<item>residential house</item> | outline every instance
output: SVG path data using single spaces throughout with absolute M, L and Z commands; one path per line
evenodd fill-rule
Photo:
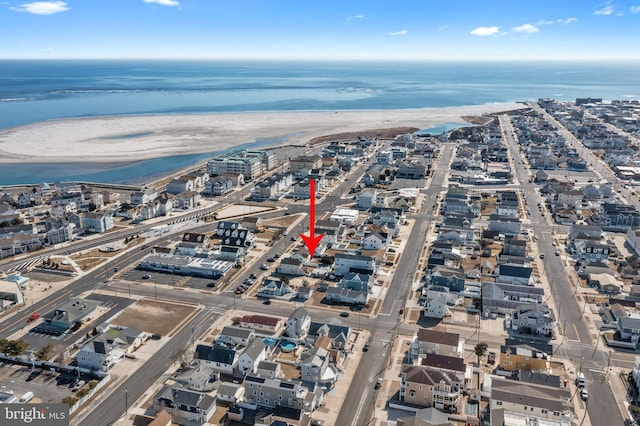
M 378 249 L 386 250 L 388 246 L 389 242 L 389 236 L 386 232 L 376 231 L 367 232 L 362 239 L 361 247 L 365 250 L 380 250 Z
M 569 389 L 521 382 L 497 377 L 492 379 L 491 388 L 490 406 L 491 414 L 491 426 L 502 426 L 506 424 L 552 424 L 556 426 L 570 426 L 575 416 L 572 406 L 572 397 Z
M 232 405 L 244 400 L 244 394 L 245 390 L 243 385 L 234 383 L 226 382 L 222 382 L 218 388 L 216 396 L 218 402 L 224 402 L 228 403 Z
M 107 372 L 111 368 L 124 356 L 124 353 L 117 345 L 109 344 L 104 336 L 98 336 L 83 346 L 76 355 L 76 362 L 79 368 L 87 369 L 93 371 Z
M 204 365 L 199 365 L 194 368 L 188 367 L 179 373 L 175 380 L 176 382 L 190 390 L 201 392 L 211 392 L 216 386 L 220 385 L 219 376 L 211 367 Z
M 311 390 L 299 381 L 275 379 L 261 377 L 249 374 L 245 378 L 244 382 L 245 394 L 245 398 L 248 403 L 255 404 L 261 407 L 273 408 L 280 407 L 300 409 L 306 412 L 311 412 L 322 403 L 323 393 L 319 386 Z
M 292 294 L 293 290 L 289 284 L 278 277 L 268 276 L 263 279 L 263 284 L 258 290 L 256 294 L 257 297 L 267 298 L 286 299 L 290 299 Z
M 261 217 L 249 216 L 245 216 L 241 223 L 242 228 L 248 229 L 250 232 L 254 233 L 264 232 L 265 228 L 264 223 Z
M 432 407 L 452 413 L 460 413 L 462 398 L 462 393 L 465 388 L 465 383 L 458 380 L 456 376 L 445 372 L 432 369 L 423 366 L 411 365 L 403 365 L 401 373 L 402 378 L 399 395 L 400 401 L 413 405 L 424 407 Z
M 262 377 L 276 378 L 280 378 L 282 374 L 282 368 L 280 362 L 262 361 L 258 363 L 257 370 L 256 374 Z
M 421 179 L 427 177 L 429 168 L 428 162 L 424 159 L 414 159 L 410 160 L 404 159 L 398 166 L 396 178 Z
M 236 350 L 218 345 L 206 345 L 198 344 L 196 348 L 196 358 L 202 364 L 210 366 L 215 372 L 232 375 L 237 365 L 239 356 Z
M 287 320 L 285 325 L 286 329 L 286 336 L 297 339 L 303 339 L 307 334 L 309 330 L 311 323 L 311 318 L 307 310 L 302 307 L 297 307 L 292 313 Z
M 513 313 L 522 303 L 541 303 L 544 296 L 544 289 L 538 287 L 513 284 L 490 282 L 486 282 L 482 284 L 482 302 L 483 312 L 487 313 L 506 314 Z
M 612 275 L 608 272 L 606 273 L 592 273 L 588 274 L 587 282 L 591 288 L 592 287 L 597 288 L 600 292 L 610 294 L 620 294 L 623 289 L 623 282 L 619 280 Z
M 238 362 L 238 370 L 243 374 L 256 373 L 259 362 L 266 360 L 271 351 L 271 347 L 266 345 L 262 339 L 255 339 L 250 343 L 239 357 Z
M 221 343 L 226 345 L 230 345 L 234 347 L 239 346 L 248 346 L 255 338 L 255 332 L 253 329 L 231 326 L 225 326 L 216 338 L 216 343 Z
M 131 193 L 130 200 L 131 205 L 144 205 L 156 199 L 159 194 L 157 190 L 153 189 L 146 189 L 142 191 L 135 191 Z
M 409 354 L 411 359 L 415 360 L 428 353 L 433 353 L 442 355 L 462 357 L 464 353 L 464 340 L 456 333 L 451 333 L 434 329 L 427 329 L 421 328 L 414 336 L 410 345 L 410 350 Z
M 366 210 L 371 209 L 376 203 L 377 194 L 377 190 L 372 189 L 370 190 L 366 190 L 362 192 L 356 196 L 356 205 L 359 209 Z
M 460 292 L 464 290 L 466 278 L 463 270 L 450 268 L 442 266 L 435 266 L 431 271 L 429 277 L 430 284 L 447 287 L 451 292 Z
M 338 377 L 338 372 L 335 366 L 330 363 L 329 351 L 325 349 L 316 346 L 301 356 L 300 366 L 301 374 L 301 380 L 305 382 L 312 382 L 326 388 L 327 390 L 332 389 Z
M 491 214 L 489 218 L 489 223 L 488 230 L 493 231 L 497 231 L 505 235 L 518 235 L 521 231 L 521 223 L 518 217 L 505 216 L 501 216 L 496 214 Z
M 173 206 L 178 209 L 186 210 L 194 208 L 201 204 L 201 195 L 198 191 L 189 190 L 178 193 L 175 197 L 173 202 Z
M 126 327 L 128 328 L 118 329 L 117 334 L 111 334 L 107 333 L 107 343 L 115 345 L 122 350 L 124 354 L 131 354 L 143 344 L 147 338 L 147 333 L 135 327 Z
M 172 179 L 166 186 L 166 192 L 176 195 L 184 192 L 191 191 L 195 191 L 195 184 L 194 179 L 187 176 L 180 176 L 182 177 Z
M 546 336 L 550 336 L 556 325 L 556 319 L 554 313 L 546 304 L 532 303 L 526 303 L 519 306 L 512 314 L 511 325 L 512 329 L 516 329 L 521 332 L 540 334 Z
M 448 421 L 449 415 L 433 407 L 419 409 L 410 416 L 402 417 L 397 418 L 397 426 L 451 426 L 454 424 Z M 476 424 L 470 422 L 468 417 L 465 426 L 475 426 Z
M 368 303 L 370 296 L 369 290 L 352 290 L 345 287 L 337 286 L 335 287 L 329 287 L 325 293 L 325 297 L 328 303 L 332 304 L 333 303 L 356 305 L 364 305 Z
M 532 267 L 511 264 L 498 264 L 498 275 L 496 278 L 496 282 L 502 283 L 522 285 L 533 285 Z
M 626 316 L 621 316 L 617 321 L 617 331 L 619 332 L 621 340 L 628 340 L 633 343 L 637 346 L 640 339 L 640 318 L 636 317 Z
M 295 258 L 289 257 L 281 260 L 279 265 L 276 269 L 277 273 L 285 275 L 299 276 L 306 275 L 306 273 L 303 268 L 303 264 L 301 260 Z
M 351 225 L 355 224 L 358 218 L 359 214 L 358 210 L 343 208 L 339 207 L 334 210 L 329 219 L 331 221 L 338 222 L 344 225 Z
M 110 214 L 102 212 L 90 212 L 84 214 L 82 218 L 83 224 L 83 228 L 88 232 L 100 233 L 105 232 L 113 228 L 114 224 L 112 216 Z
M 373 257 L 339 253 L 334 258 L 334 271 L 337 276 L 344 276 L 350 272 L 362 272 L 371 275 L 376 275 L 378 268 L 378 264 Z
M 535 370 L 546 371 L 548 366 L 549 357 L 552 351 L 551 345 L 546 345 L 539 344 L 540 348 L 533 346 L 533 343 L 529 344 L 516 341 L 510 341 L 508 340 L 505 345 L 501 346 L 500 358 L 499 365 L 500 369 L 509 371 L 528 370 Z
M 438 318 L 442 319 L 446 316 L 450 316 L 451 312 L 447 306 L 447 301 L 448 293 L 442 292 L 437 292 L 425 298 L 422 310 L 422 315 L 429 318 Z
M 272 334 L 276 332 L 280 327 L 282 322 L 279 318 L 260 315 L 245 315 L 241 318 L 240 325 L 242 327 L 249 328 L 259 332 L 267 332 Z
M 234 182 L 228 175 L 222 175 L 210 179 L 205 185 L 203 192 L 204 195 L 216 196 L 220 196 L 228 193 L 232 191 L 235 187 Z
M 171 421 L 176 424 L 185 426 L 198 425 L 204 425 L 208 423 L 216 409 L 216 399 L 208 394 L 195 391 L 184 388 L 181 385 L 176 384 L 165 387 L 154 400 L 154 407 L 156 411 L 165 410 L 171 415 Z

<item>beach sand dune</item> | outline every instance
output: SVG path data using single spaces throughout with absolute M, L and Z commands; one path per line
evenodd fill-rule
M 459 107 L 394 110 L 297 112 L 241 113 L 96 117 L 47 121 L 0 131 L 0 163 L 112 162 L 117 161 L 134 161 L 176 155 L 217 151 L 252 142 L 259 138 L 280 138 L 291 135 L 285 143 L 294 144 L 305 143 L 315 137 L 340 133 L 397 127 L 410 127 L 425 128 L 442 123 L 463 122 L 463 117 L 523 108 L 523 104 L 506 103 Z

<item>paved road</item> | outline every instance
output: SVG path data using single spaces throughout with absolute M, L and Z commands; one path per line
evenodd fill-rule
M 454 149 L 454 144 L 444 144 L 439 161 L 439 165 L 435 171 L 426 194 L 422 210 L 431 212 L 427 214 L 422 212 L 411 216 L 415 221 L 411 235 L 404 249 L 388 291 L 378 316 L 371 320 L 367 320 L 363 326 L 372 331 L 371 345 L 369 351 L 363 354 L 346 396 L 336 424 L 341 425 L 367 425 L 374 412 L 375 399 L 378 393 L 373 390 L 376 379 L 382 375 L 389 362 L 393 343 L 398 334 L 400 325 L 399 309 L 403 307 L 409 294 L 418 262 L 419 254 L 422 250 L 433 211 L 431 207 L 435 204 L 436 198 L 444 186 L 445 179 Z
M 575 364 L 583 364 L 582 370 L 585 375 L 591 398 L 587 408 L 592 425 L 623 424 L 624 420 L 618 408 L 615 397 L 607 382 L 602 381 L 609 363 L 608 356 L 602 348 L 595 348 L 599 344 L 597 331 L 590 331 L 583 319 L 586 304 L 577 300 L 575 287 L 570 283 L 568 274 L 576 274 L 573 270 L 563 264 L 560 256 L 553 255 L 557 248 L 553 244 L 554 231 L 557 227 L 545 222 L 549 215 L 542 216 L 537 207 L 532 207 L 530 216 L 533 230 L 541 238 L 538 242 L 540 252 L 545 253 L 543 272 L 550 285 L 556 306 L 556 310 L 562 336 L 554 348 L 554 353 L 560 354 L 562 358 L 570 360 Z M 500 120 L 506 140 L 516 167 L 518 178 L 530 206 L 542 201 L 535 190 L 536 185 L 529 182 L 529 173 L 523 163 L 509 118 L 503 114 Z M 623 363 L 628 367 L 630 363 L 629 356 L 620 355 L 612 361 L 616 364 Z M 569 141 L 568 132 L 556 121 L 552 119 L 552 122 Z M 580 399 L 576 397 L 577 404 L 583 404 Z M 588 158 L 589 152 L 582 155 Z M 545 117 L 551 117 L 545 112 Z
M 82 426 L 109 425 L 114 423 L 125 414 L 126 404 L 130 405 L 146 392 L 160 376 L 164 374 L 174 361 L 173 357 L 179 348 L 183 348 L 190 345 L 192 337 L 192 325 L 194 329 L 193 334 L 199 336 L 208 328 L 214 319 L 211 313 L 207 311 L 202 311 L 174 336 L 163 350 L 159 351 L 147 361 L 132 375 L 119 382 L 116 387 L 106 394 L 99 394 L 98 400 L 91 404 L 90 409 L 83 411 L 83 419 L 74 419 L 71 424 Z

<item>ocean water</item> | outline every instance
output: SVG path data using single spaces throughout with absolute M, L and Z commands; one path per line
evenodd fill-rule
M 637 71 L 640 62 L 463 62 L 286 62 L 196 61 L 0 61 L 0 129 L 51 119 L 106 115 L 264 111 L 397 109 L 472 105 L 529 100 L 545 97 L 566 100 L 589 96 L 607 99 L 640 99 L 640 75 Z M 53 167 L 32 166 L 41 174 L 14 177 L 16 169 L 2 164 L 0 168 L 0 184 L 37 182 L 48 176 L 47 181 L 81 179 L 93 168 L 75 164 L 76 172 L 68 168 L 61 174 Z M 88 180 L 118 180 L 122 172 L 117 173 L 106 170 Z M 131 175 L 145 175 L 145 164 L 132 171 Z

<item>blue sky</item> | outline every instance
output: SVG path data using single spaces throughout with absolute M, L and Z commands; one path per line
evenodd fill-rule
M 640 0 L 593 1 L 589 0 L 504 0 L 484 2 L 475 0 L 322 0 L 120 0 L 0 1 L 0 59 L 40 58 L 209 59 L 348 59 L 352 60 L 375 59 L 475 60 L 528 59 L 640 59 Z

